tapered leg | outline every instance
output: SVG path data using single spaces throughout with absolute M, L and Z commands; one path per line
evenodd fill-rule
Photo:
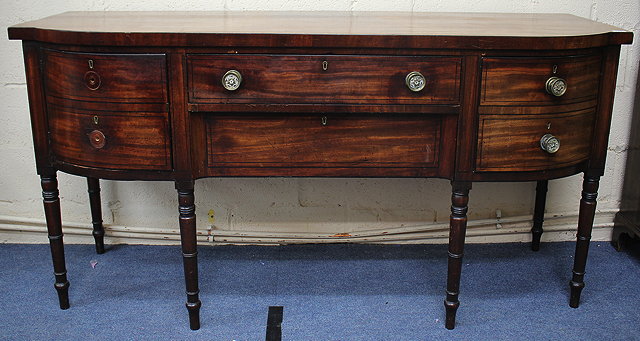
M 586 174 L 583 183 L 582 198 L 580 202 L 580 206 L 578 226 L 576 250 L 574 259 L 573 274 L 570 283 L 571 294 L 570 295 L 570 306 L 576 309 L 579 305 L 581 291 L 585 287 L 584 280 L 585 269 L 595 212 L 596 204 L 597 192 L 599 184 L 599 176 L 591 176 Z
M 531 230 L 532 236 L 532 242 L 531 247 L 533 251 L 538 251 L 540 247 L 540 242 L 541 236 L 543 232 L 544 212 L 545 212 L 546 196 L 548 187 L 548 180 L 542 180 L 537 182 L 536 191 L 535 205 L 533 219 L 533 225 Z
M 190 185 L 176 185 L 178 193 L 179 203 L 179 218 L 181 237 L 181 241 L 184 269 L 187 298 L 186 306 L 189 314 L 190 328 L 195 331 L 200 328 L 199 312 L 201 305 L 199 298 L 197 258 L 196 226 L 193 184 L 191 181 Z
M 90 177 L 88 177 L 87 180 L 89 197 L 92 219 L 93 231 L 92 233 L 94 237 L 95 241 L 96 252 L 99 254 L 103 254 L 105 252 L 104 243 L 104 231 L 102 217 L 101 207 L 100 188 L 99 179 Z
M 70 307 L 68 293 L 68 289 L 70 285 L 67 279 L 67 273 L 65 263 L 64 249 L 59 196 L 57 179 L 55 172 L 51 174 L 41 175 L 41 179 L 42 193 L 49 240 L 53 264 L 54 268 L 55 282 L 54 286 L 58 294 L 60 309 L 67 309 Z
M 471 182 L 452 182 L 452 201 L 450 221 L 449 243 L 448 254 L 448 268 L 446 298 L 444 302 L 446 313 L 445 327 L 448 329 L 454 329 L 456 313 L 460 303 L 458 299 L 464 243 L 467 223 L 468 197 L 471 186 Z

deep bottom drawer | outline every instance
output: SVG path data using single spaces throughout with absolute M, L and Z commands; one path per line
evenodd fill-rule
M 526 115 L 481 115 L 479 124 L 478 151 L 476 166 L 476 171 L 532 171 L 553 169 L 573 165 L 587 159 L 591 147 L 595 108 L 585 110 L 560 114 L 530 116 Z M 540 140 L 546 134 L 550 134 L 556 137 L 560 142 L 560 147 L 556 153 L 548 153 L 541 148 Z
M 143 170 L 171 170 L 170 146 L 167 113 L 133 112 L 118 113 L 112 112 L 88 112 L 50 107 L 49 112 L 49 123 L 52 149 L 56 160 L 83 166 L 114 169 Z
M 423 115 L 403 116 L 357 115 L 270 115 L 266 116 L 250 115 L 213 114 L 205 118 L 207 147 L 206 163 L 209 168 L 224 167 L 250 167 L 254 168 L 275 167 L 287 168 L 296 167 L 395 167 L 437 168 L 439 164 L 443 119 L 439 117 L 427 117 Z

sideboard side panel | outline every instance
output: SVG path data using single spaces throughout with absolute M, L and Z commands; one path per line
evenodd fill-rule
M 620 45 L 613 45 L 604 48 L 604 54 L 600 87 L 598 95 L 598 102 L 592 148 L 590 161 L 588 166 L 589 174 L 599 176 L 603 175 L 605 166 L 613 107 L 619 58 L 620 54 Z
M 48 142 L 48 130 L 46 106 L 40 63 L 40 48 L 38 43 L 29 41 L 23 41 L 23 49 L 30 112 L 33 140 L 35 152 L 36 166 L 38 174 L 49 173 L 44 170 L 51 168 L 49 147 Z

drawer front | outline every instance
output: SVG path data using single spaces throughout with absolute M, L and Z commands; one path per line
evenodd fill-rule
M 590 151 L 595 114 L 595 108 L 564 114 L 531 116 L 523 115 L 514 116 L 494 115 L 481 115 L 478 142 L 478 155 L 476 167 L 476 171 L 531 171 L 552 169 L 576 164 L 587 159 Z M 545 151 L 541 148 L 540 140 L 546 134 L 550 134 L 556 137 L 560 142 L 560 147 L 558 151 L 552 154 Z
M 403 117 L 390 117 L 350 115 L 287 115 L 275 114 L 267 116 L 222 114 L 208 116 L 206 120 L 207 158 L 208 167 L 390 167 L 412 167 L 433 168 L 438 167 L 442 121 L 440 117 L 428 118 L 418 115 Z
M 456 57 L 413 57 L 379 56 L 257 55 L 188 55 L 189 99 L 191 103 L 287 103 L 294 104 L 317 103 L 348 104 L 459 104 L 460 72 L 461 59 Z M 239 89 L 232 91 L 225 89 L 222 84 L 222 78 L 228 70 L 237 70 L 241 75 L 242 79 Z M 420 72 L 426 81 L 425 87 L 419 92 L 411 91 L 406 84 L 406 76 L 413 71 Z
M 595 99 L 598 89 L 601 60 L 600 56 L 583 56 L 581 57 L 547 58 L 520 58 L 516 57 L 482 58 L 482 69 L 481 105 L 551 105 L 577 102 Z M 563 95 L 559 96 L 552 95 L 546 91 L 547 80 L 552 77 L 558 77 L 566 81 L 566 90 Z
M 145 112 L 93 112 L 77 111 L 49 106 L 49 125 L 51 141 L 51 148 L 55 156 L 56 160 L 83 166 L 116 169 L 145 170 L 171 170 L 171 157 L 167 113 Z
M 97 54 L 75 53 L 45 50 L 44 57 L 44 75 L 47 95 L 79 100 L 119 102 L 167 103 L 166 58 L 164 54 Z

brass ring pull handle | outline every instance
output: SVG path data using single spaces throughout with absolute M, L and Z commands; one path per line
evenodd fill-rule
M 540 145 L 542 149 L 543 150 L 550 154 L 556 153 L 559 150 L 560 146 L 560 140 L 551 134 L 544 134 L 540 140 Z
M 240 72 L 236 70 L 230 70 L 226 72 L 222 78 L 222 84 L 225 89 L 230 91 L 234 91 L 236 90 L 240 87 L 242 80 L 242 76 Z
M 405 80 L 406 85 L 411 91 L 416 92 L 423 90 L 426 84 L 426 80 L 424 76 L 419 72 L 415 71 L 413 71 L 406 75 Z
M 561 78 L 553 76 L 549 78 L 546 82 L 545 86 L 546 92 L 550 94 L 551 95 L 559 97 L 565 94 L 565 93 L 567 89 L 567 84 L 565 80 Z

